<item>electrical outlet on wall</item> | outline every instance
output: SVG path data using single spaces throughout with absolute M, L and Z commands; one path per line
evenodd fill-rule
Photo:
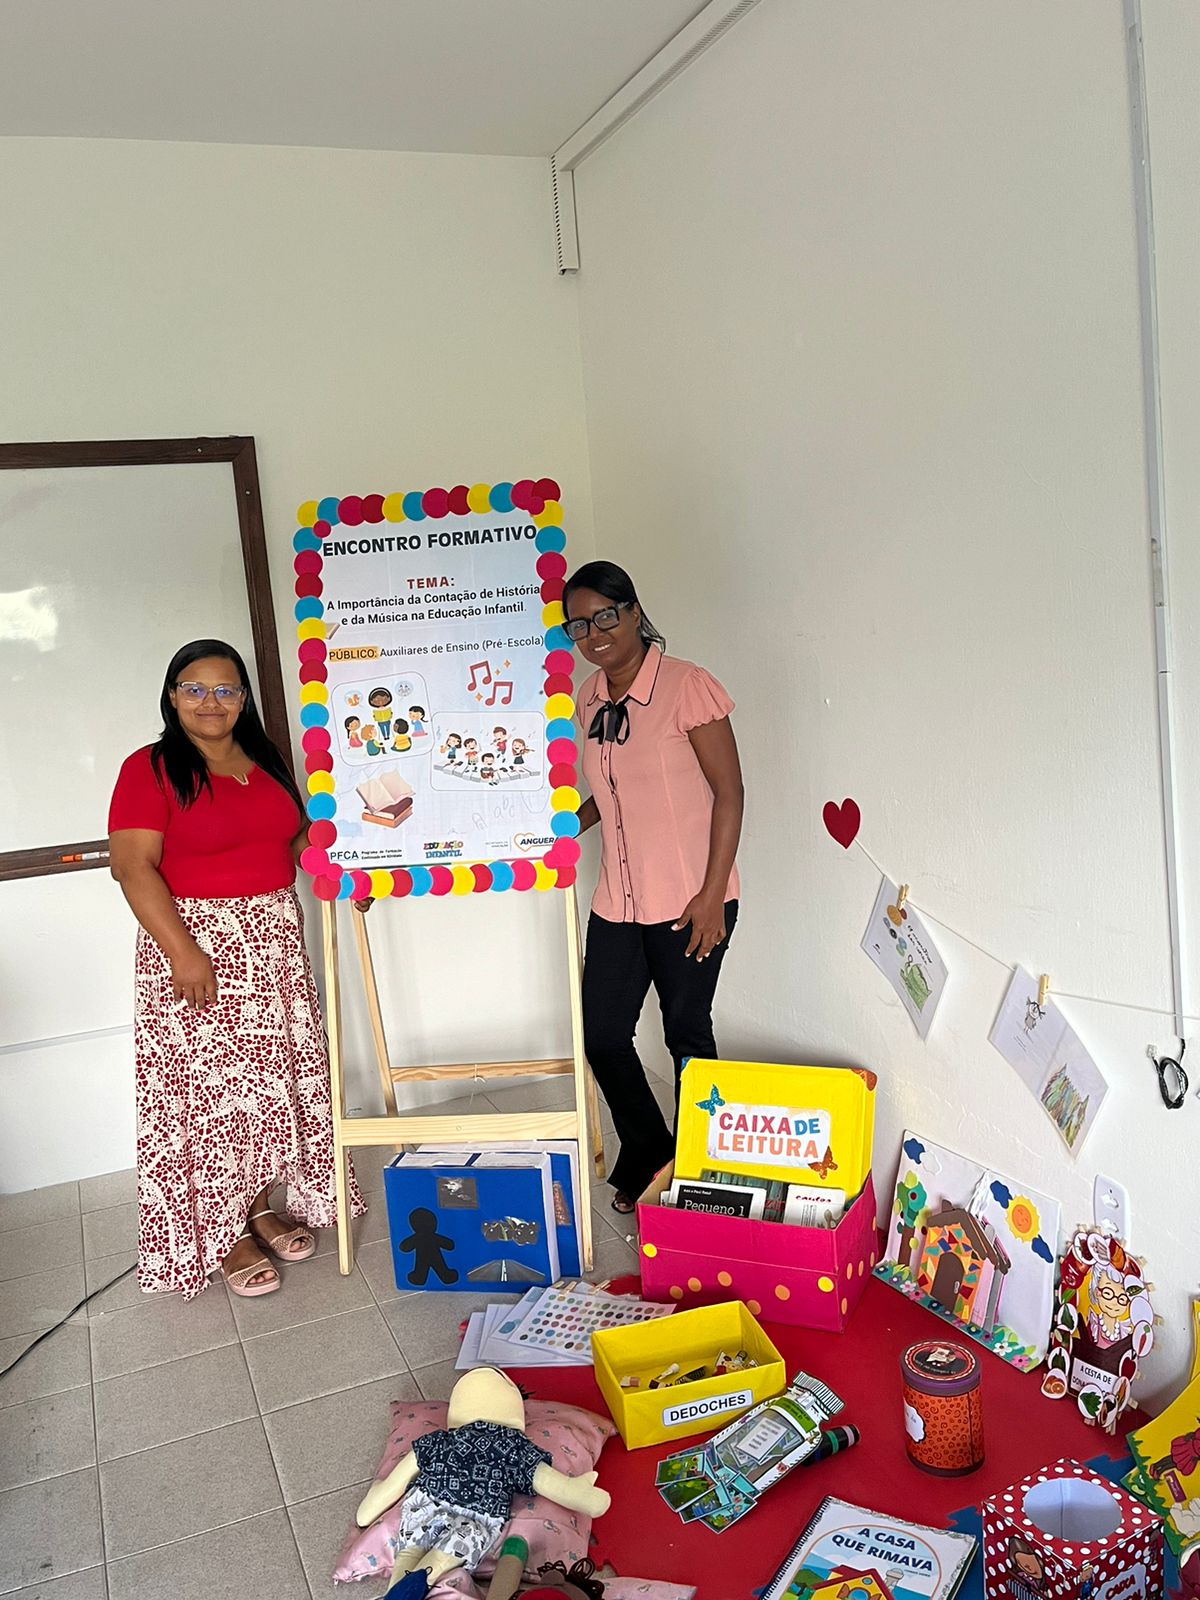
M 1126 1191 L 1120 1184 L 1098 1173 L 1094 1179 L 1093 1200 L 1094 1221 L 1099 1225 L 1109 1227 L 1128 1247 L 1130 1242 L 1129 1225 L 1129 1203 Z

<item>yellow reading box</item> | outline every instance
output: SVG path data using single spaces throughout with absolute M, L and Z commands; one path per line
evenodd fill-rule
M 596 1331 L 591 1338 L 596 1379 L 627 1448 L 638 1448 L 714 1431 L 761 1401 L 781 1393 L 787 1384 L 783 1358 L 742 1301 L 728 1301 L 625 1327 Z M 648 1389 L 648 1382 L 674 1362 L 682 1373 L 713 1362 L 722 1351 L 732 1355 L 743 1350 L 759 1363 L 756 1367 L 670 1386 Z M 621 1377 L 638 1377 L 640 1388 L 621 1388 Z
M 876 1075 L 865 1068 L 798 1066 L 692 1059 L 685 1068 L 681 1080 L 675 1175 L 695 1179 L 706 1169 L 810 1186 L 841 1189 L 851 1198 L 860 1193 L 871 1166 Z

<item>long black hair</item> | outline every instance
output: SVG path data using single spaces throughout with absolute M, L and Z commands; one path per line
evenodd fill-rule
M 151 762 L 160 784 L 168 780 L 181 807 L 191 806 L 205 789 L 212 795 L 212 782 L 202 754 L 184 730 L 170 696 L 186 669 L 200 659 L 213 658 L 227 659 L 235 666 L 244 694 L 240 715 L 233 729 L 233 737 L 246 756 L 284 788 L 304 815 L 304 806 L 289 766 L 264 728 L 254 697 L 246 666 L 239 652 L 227 643 L 214 639 L 200 639 L 183 646 L 172 658 L 166 670 L 160 701 L 164 730 L 151 749 Z
M 644 645 L 656 644 L 665 651 L 667 641 L 653 625 L 641 605 L 632 580 L 626 571 L 612 562 L 597 560 L 585 564 L 574 572 L 564 586 L 562 602 L 565 610 L 572 593 L 581 589 L 589 589 L 616 604 L 626 606 L 639 605 L 639 635 Z

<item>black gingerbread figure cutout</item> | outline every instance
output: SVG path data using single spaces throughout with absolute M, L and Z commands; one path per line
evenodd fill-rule
M 432 1270 L 443 1284 L 452 1284 L 458 1281 L 459 1273 L 445 1260 L 444 1252 L 456 1248 L 453 1240 L 437 1232 L 437 1219 L 435 1213 L 426 1208 L 418 1207 L 411 1211 L 408 1219 L 413 1232 L 399 1244 L 398 1249 L 405 1252 L 411 1251 L 414 1255 L 413 1265 L 407 1276 L 413 1287 L 424 1287 Z

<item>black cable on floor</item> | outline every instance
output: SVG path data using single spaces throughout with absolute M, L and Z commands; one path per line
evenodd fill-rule
M 98 1295 L 122 1280 L 135 1270 L 136 1262 L 87 1295 L 67 1312 L 58 1322 L 38 1335 L 15 1359 L 0 1369 L 0 1378 L 10 1372 L 47 1338 L 62 1327 L 80 1310 Z

